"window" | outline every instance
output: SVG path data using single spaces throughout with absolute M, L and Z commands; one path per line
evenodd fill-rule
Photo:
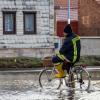
M 16 34 L 16 12 L 3 12 L 3 34 Z
M 36 34 L 36 13 L 34 12 L 24 12 L 24 34 Z

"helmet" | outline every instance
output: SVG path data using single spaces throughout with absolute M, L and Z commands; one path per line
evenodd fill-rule
M 66 25 L 64 29 L 64 33 L 72 33 L 72 29 L 69 23 L 68 25 Z

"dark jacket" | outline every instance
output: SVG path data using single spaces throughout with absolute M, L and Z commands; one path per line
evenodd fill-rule
M 79 61 L 80 57 L 80 53 L 81 49 L 80 39 L 77 41 L 74 42 L 76 43 L 76 47 L 74 46 L 75 44 L 73 44 L 73 39 L 79 36 L 77 36 L 77 35 L 73 33 L 69 33 L 67 36 L 67 38 L 66 36 L 63 44 L 59 52 L 62 54 L 69 60 L 73 63 L 74 63 L 78 61 Z M 73 61 L 75 54 L 75 49 L 76 49 L 77 55 L 76 60 L 73 62 Z

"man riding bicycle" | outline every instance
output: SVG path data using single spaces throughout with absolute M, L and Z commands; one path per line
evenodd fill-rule
M 64 35 L 65 37 L 64 42 L 58 53 L 56 53 L 56 55 L 52 58 L 52 62 L 53 62 L 56 68 L 58 73 L 54 75 L 56 76 L 54 77 L 60 78 L 65 76 L 64 68 L 65 70 L 66 68 L 67 72 L 69 72 L 70 66 L 70 64 L 74 64 L 79 61 L 80 57 L 81 46 L 80 41 L 80 37 L 74 33 L 72 31 L 70 24 L 68 24 L 64 29 Z M 66 66 L 65 63 L 64 62 L 66 62 Z

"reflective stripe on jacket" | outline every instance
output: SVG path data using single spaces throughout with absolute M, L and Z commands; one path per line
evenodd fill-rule
M 74 50 L 73 63 L 76 61 L 78 55 L 77 54 L 77 47 L 76 42 L 80 40 L 79 36 L 78 36 L 72 39 L 72 41 Z

